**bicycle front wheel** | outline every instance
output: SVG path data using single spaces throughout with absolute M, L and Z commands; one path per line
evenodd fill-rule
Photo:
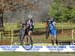
M 31 36 L 28 36 L 28 38 L 27 36 L 23 42 L 22 47 L 27 50 L 28 50 L 32 49 L 33 45 L 33 42 Z

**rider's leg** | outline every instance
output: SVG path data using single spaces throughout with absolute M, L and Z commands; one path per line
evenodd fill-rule
M 28 34 L 30 37 L 32 33 L 32 31 L 29 31 Z
M 30 39 L 32 43 L 33 42 L 32 39 L 31 34 L 32 36 L 32 31 L 30 31 L 29 30 L 28 35 Z
M 57 34 L 56 30 L 54 30 L 54 35 L 53 33 L 55 45 L 56 43 L 58 46 Z
M 56 44 L 57 44 L 57 37 L 56 30 L 52 30 L 51 33 L 51 40 L 53 45 Z
M 54 35 L 53 40 L 54 44 L 57 44 L 57 39 L 56 35 Z
M 51 38 L 52 45 L 54 45 L 54 34 L 52 30 L 50 32 L 51 36 L 50 34 Z
M 56 44 L 58 45 L 57 35 L 56 38 Z
M 54 45 L 54 40 L 52 35 L 51 38 L 52 45 Z

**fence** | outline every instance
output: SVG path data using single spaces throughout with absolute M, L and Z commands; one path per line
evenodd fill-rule
M 10 44 L 10 45 L 13 45 L 16 42 L 18 43 L 19 42 L 19 29 L 20 29 L 20 25 L 19 24 L 15 24 L 15 23 L 9 24 L 7 23 L 4 25 L 4 28 L 3 28 L 4 30 L 0 31 L 0 45 L 7 44 L 9 45 Z M 63 24 L 63 31 L 62 31 L 62 27 L 61 24 L 57 24 L 57 27 L 56 27 L 58 30 L 57 30 L 58 34 L 57 33 L 58 41 L 62 41 L 65 42 L 65 41 L 67 42 L 69 41 L 74 44 L 74 41 L 75 41 L 75 37 L 74 37 L 75 36 L 75 29 L 73 29 L 74 26 L 72 27 L 72 25 L 67 26 L 68 24 Z M 42 29 L 39 26 L 41 25 L 39 24 L 39 26 L 36 25 L 37 27 L 35 27 L 37 31 L 34 30 L 34 33 L 36 33 L 37 32 L 37 34 L 33 37 L 33 41 L 39 43 L 39 41 L 44 43 L 44 42 L 47 42 L 45 39 L 45 33 L 41 34 L 39 37 L 39 33 L 37 31 L 39 30 L 39 31 L 42 31 Z M 48 39 L 48 43 L 50 41 L 50 39 Z M 66 26 L 66 30 L 64 26 Z M 43 24 L 42 26 L 44 26 Z M 39 27 L 38 29 L 37 27 Z M 67 28 L 69 28 L 68 30 Z M 45 29 L 43 29 L 44 31 Z M 19 26 L 18 26 L 19 25 Z M 71 27 L 72 27 L 72 28 Z M 38 36 L 38 37 L 37 36 Z
M 14 40 L 14 38 L 17 39 L 18 37 L 19 31 L 19 27 L 21 27 L 17 25 L 19 24 L 11 23 L 12 24 L 5 23 L 7 24 L 4 24 L 3 30 L 0 31 L 0 45 L 4 44 L 9 45 L 9 44 L 13 44 Z

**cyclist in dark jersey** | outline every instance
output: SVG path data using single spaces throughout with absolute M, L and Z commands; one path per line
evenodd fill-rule
M 34 27 L 34 23 L 33 22 L 32 17 L 27 17 L 29 18 L 26 23 L 25 26 L 26 26 L 25 33 L 26 35 L 27 33 L 28 37 L 30 37 L 31 42 L 33 43 L 32 39 L 32 35 L 31 37 Z
M 33 31 L 34 25 L 32 18 L 31 20 L 30 18 L 27 22 L 26 26 L 27 26 L 28 31 L 28 35 L 31 35 Z
M 20 42 L 22 43 L 24 39 L 26 36 L 27 34 L 31 39 L 32 40 L 31 36 L 34 28 L 34 24 L 32 18 L 28 18 L 30 19 L 28 20 L 24 23 L 23 23 L 21 28 L 20 31 Z

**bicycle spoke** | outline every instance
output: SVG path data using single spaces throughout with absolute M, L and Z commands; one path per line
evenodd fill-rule
M 33 45 L 33 42 L 31 37 L 29 36 L 27 37 L 26 38 L 26 39 L 23 43 L 22 47 L 27 50 L 28 50 L 32 49 Z

